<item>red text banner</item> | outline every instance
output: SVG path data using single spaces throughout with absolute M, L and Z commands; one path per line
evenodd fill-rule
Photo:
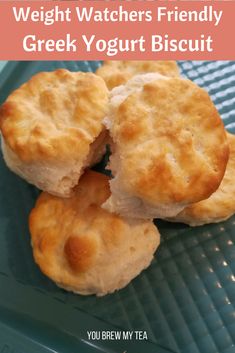
M 18 1 L 0 2 L 0 60 L 81 60 L 126 59 L 130 60 L 147 59 L 201 59 L 206 60 L 235 59 L 235 48 L 233 38 L 233 31 L 235 19 L 235 2 L 194 1 L 190 2 L 142 1 L 114 1 L 110 2 L 104 1 L 36 1 L 32 2 Z

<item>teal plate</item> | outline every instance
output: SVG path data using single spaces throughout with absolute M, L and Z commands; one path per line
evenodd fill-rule
M 39 191 L 9 171 L 0 156 L 0 353 L 68 353 L 94 353 L 98 352 L 117 353 L 162 353 L 167 352 L 200 353 L 235 353 L 235 216 L 223 223 L 191 228 L 182 224 L 173 224 L 157 221 L 162 237 L 162 242 L 151 266 L 124 289 L 111 295 L 99 299 L 94 296 L 84 297 L 63 291 L 57 287 L 41 273 L 33 261 L 27 222 L 29 213 L 34 204 Z M 183 61 L 179 63 L 183 74 L 208 90 L 220 113 L 228 130 L 235 133 L 235 62 L 222 61 L 210 62 L 195 62 Z M 93 71 L 101 64 L 97 62 L 43 62 L 11 62 L 5 65 L 0 74 L 0 102 L 3 102 L 10 92 L 38 71 L 47 71 L 63 67 L 71 70 Z M 100 331 L 124 330 L 147 331 L 148 340 L 117 341 L 105 340 L 89 341 L 87 335 L 89 330 Z M 97 170 L 104 168 L 102 162 Z

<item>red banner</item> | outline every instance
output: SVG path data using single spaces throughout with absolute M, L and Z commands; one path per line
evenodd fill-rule
M 233 37 L 235 2 L 228 2 L 198 1 L 194 2 L 138 1 L 110 1 L 75 1 L 45 1 L 11 1 L 0 3 L 0 27 L 1 31 L 0 44 L 0 60 L 61 60 L 144 59 L 201 59 L 206 60 L 235 59 L 235 49 Z

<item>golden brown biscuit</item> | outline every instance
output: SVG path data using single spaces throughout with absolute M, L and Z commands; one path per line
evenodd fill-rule
M 223 221 L 227 219 L 232 216 L 235 212 L 235 136 L 227 132 L 228 143 L 229 141 L 230 152 L 229 159 L 224 177 L 218 189 L 207 199 L 197 203 L 191 205 L 187 207 L 177 215 L 173 218 L 168 219 L 169 221 L 176 222 L 182 222 L 190 225 L 191 226 L 197 226 L 209 223 L 215 223 Z
M 126 286 L 131 280 L 150 264 L 154 253 L 159 244 L 159 234 L 157 229 L 151 221 L 129 220 L 101 209 L 101 205 L 110 195 L 109 185 L 107 176 L 88 170 L 81 178 L 73 196 L 66 199 L 59 198 L 44 192 L 40 196 L 30 215 L 29 223 L 32 240 L 33 251 L 35 260 L 43 272 L 61 287 L 83 295 L 94 294 L 101 296 Z
M 62 69 L 51 72 L 41 72 L 33 77 L 10 95 L 0 109 L 0 126 L 3 137 L 3 152 L 7 165 L 15 172 L 40 188 L 49 192 L 63 196 L 68 196 L 72 188 L 77 182 L 84 168 L 96 160 L 100 150 L 104 151 L 105 134 L 102 123 L 106 111 L 108 99 L 108 91 L 104 82 L 101 78 L 91 73 L 72 72 Z M 99 140 L 95 142 L 95 152 L 92 147 L 94 142 L 99 136 Z
M 227 140 L 223 124 L 219 115 L 207 92 L 192 82 L 182 78 L 167 78 L 160 76 L 154 82 L 148 74 L 135 77 L 124 86 L 119 86 L 111 91 L 110 111 L 106 123 L 109 128 L 114 144 L 114 150 L 110 165 L 114 178 L 110 183 L 112 195 L 103 206 L 110 211 L 136 218 L 162 218 L 175 216 L 187 205 L 209 197 L 219 186 L 224 174 L 229 154 Z
M 171 77 L 175 76 L 179 76 L 179 69 L 175 61 L 105 61 L 102 66 L 97 69 L 96 74 L 102 77 L 106 81 L 107 86 L 110 90 L 117 86 L 124 84 L 134 76 L 138 74 L 151 73 L 158 73 L 167 76 Z

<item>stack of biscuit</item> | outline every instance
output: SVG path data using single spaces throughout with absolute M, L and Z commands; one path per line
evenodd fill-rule
M 95 73 L 70 72 L 62 69 L 51 72 L 37 74 L 10 95 L 0 109 L 0 121 L 2 149 L 5 161 L 10 169 L 43 191 L 30 215 L 29 222 L 34 258 L 40 269 L 60 287 L 83 295 L 94 294 L 101 296 L 124 287 L 143 270 L 149 266 L 160 241 L 160 234 L 152 219 L 160 218 L 175 222 L 183 222 L 193 226 L 225 220 L 235 213 L 233 173 L 235 166 L 235 137 L 225 131 L 221 118 L 207 92 L 189 80 L 181 77 L 175 61 L 107 61 Z M 111 156 L 107 168 L 112 172 L 112 178 L 88 169 L 102 159 L 108 143 L 111 148 Z

